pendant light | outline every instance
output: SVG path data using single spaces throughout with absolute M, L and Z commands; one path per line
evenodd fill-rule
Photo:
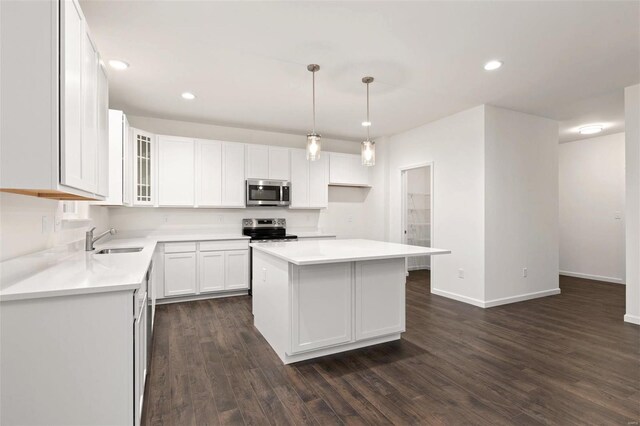
M 315 73 L 320 70 L 320 66 L 316 64 L 311 64 L 306 67 L 308 71 L 312 72 L 312 88 L 313 110 L 313 128 L 311 133 L 307 135 L 307 159 L 311 161 L 315 161 L 320 158 L 321 150 L 321 136 L 315 132 Z
M 373 77 L 368 76 L 363 78 L 362 77 L 362 82 L 366 84 L 367 102 L 367 106 L 366 121 L 361 124 L 367 129 L 367 136 L 366 140 L 361 143 L 361 162 L 363 166 L 375 166 L 375 142 L 370 141 L 369 131 L 371 124 L 369 113 L 369 84 L 375 81 Z

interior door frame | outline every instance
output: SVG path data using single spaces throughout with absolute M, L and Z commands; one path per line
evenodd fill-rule
M 407 215 L 407 173 L 408 171 L 424 167 L 429 167 L 430 187 L 429 205 L 430 211 L 430 224 L 429 228 L 430 232 L 430 242 L 432 247 L 434 244 L 434 190 L 434 161 L 429 161 L 427 162 L 418 163 L 400 167 L 399 170 L 401 183 L 400 226 L 399 230 L 402 244 L 406 244 L 406 235 L 405 231 L 408 220 Z M 405 271 L 408 276 L 408 262 L 405 258 Z M 430 268 L 433 268 L 433 263 L 430 262 Z

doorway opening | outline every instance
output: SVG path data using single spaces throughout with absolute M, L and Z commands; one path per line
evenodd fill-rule
M 433 215 L 433 166 L 431 162 L 402 169 L 402 242 L 405 244 L 426 247 L 431 247 Z M 411 271 L 423 271 L 432 269 L 430 255 L 408 258 L 406 264 L 407 274 Z

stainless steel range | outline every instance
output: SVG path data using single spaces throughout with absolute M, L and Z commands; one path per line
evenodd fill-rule
M 297 236 L 288 234 L 286 232 L 286 220 L 283 218 L 272 218 L 270 219 L 243 219 L 243 235 L 251 237 L 251 242 L 282 241 L 286 241 L 297 240 Z
M 268 219 L 243 219 L 242 223 L 243 229 L 243 235 L 249 236 L 252 242 L 297 241 L 297 235 L 286 234 L 286 220 L 283 218 L 270 218 Z M 250 272 L 249 289 L 248 294 L 252 295 L 252 250 L 250 250 Z

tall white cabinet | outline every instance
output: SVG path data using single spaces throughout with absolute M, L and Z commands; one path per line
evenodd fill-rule
M 295 209 L 309 209 L 328 208 L 329 158 L 324 154 L 319 160 L 313 161 L 306 160 L 306 151 L 297 149 L 290 149 L 291 169 L 291 203 L 290 208 Z
M 0 111 L 2 150 L 0 157 L 0 188 L 5 191 L 59 199 L 103 199 L 107 194 L 104 171 L 108 168 L 108 158 L 104 148 L 106 127 L 102 121 L 106 112 L 106 75 L 100 63 L 100 57 L 79 4 L 76 0 L 61 0 L 42 2 L 0 2 L 0 35 L 2 58 L 2 77 L 0 81 L 0 93 L 2 104 L 11 106 Z M 34 56 L 24 52 L 38 52 Z
M 158 179 L 159 204 L 163 206 L 193 206 L 195 202 L 195 191 L 194 184 L 195 175 L 194 171 L 195 157 L 195 140 L 169 136 L 159 136 L 157 141 L 159 154 Z

